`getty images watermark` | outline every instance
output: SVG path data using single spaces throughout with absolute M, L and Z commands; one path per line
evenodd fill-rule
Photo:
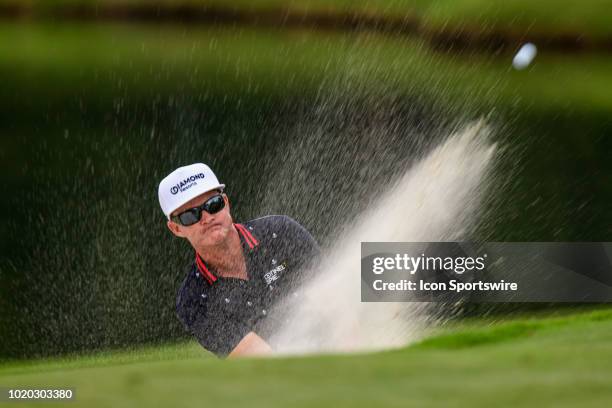
M 363 242 L 361 253 L 361 296 L 363 302 L 408 301 L 418 302 L 425 301 L 522 302 L 612 302 L 612 243 L 496 243 L 434 242 L 404 243 Z

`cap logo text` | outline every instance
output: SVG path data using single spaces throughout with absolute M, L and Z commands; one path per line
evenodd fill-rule
M 203 173 L 199 173 L 186 178 L 185 179 L 178 183 L 170 189 L 171 194 L 175 195 L 180 192 L 183 192 L 188 189 L 194 185 L 197 185 L 196 180 L 205 178 L 205 175 Z

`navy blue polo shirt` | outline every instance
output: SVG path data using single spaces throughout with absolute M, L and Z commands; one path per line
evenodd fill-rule
M 245 335 L 252 331 L 267 341 L 284 321 L 278 309 L 272 310 L 275 304 L 287 296 L 298 296 L 299 287 L 312 271 L 320 250 L 316 242 L 307 230 L 290 217 L 273 215 L 234 225 L 239 234 L 246 265 L 248 280 L 220 277 L 197 253 L 193 263 L 188 266 L 187 273 L 178 293 L 176 305 L 177 315 L 187 330 L 195 336 L 202 346 L 218 356 L 223 357 L 230 353 Z

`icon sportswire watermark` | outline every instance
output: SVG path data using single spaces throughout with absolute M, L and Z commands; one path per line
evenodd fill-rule
M 361 297 L 363 302 L 408 301 L 418 302 L 425 301 L 522 302 L 612 302 L 612 244 L 605 242 L 591 243 L 520 243 L 418 242 L 363 242 L 361 250 Z

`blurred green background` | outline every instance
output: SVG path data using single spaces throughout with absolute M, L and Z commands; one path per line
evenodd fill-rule
M 191 0 L 139 1 L 0 1 L 0 164 L 0 359 L 36 357 L 182 339 L 186 337 L 174 315 L 175 292 L 191 253 L 186 244 L 170 238 L 157 202 L 157 182 L 176 166 L 197 161 L 208 162 L 228 188 L 237 221 L 271 213 L 288 213 L 308 227 L 324 245 L 333 238 L 334 230 L 371 202 L 374 187 L 406 169 L 417 157 L 462 124 L 485 116 L 502 151 L 495 167 L 496 178 L 473 236 L 496 241 L 609 241 L 612 237 L 612 138 L 612 11 L 605 1 L 408 1 L 201 1 Z M 512 56 L 525 41 L 534 41 L 540 52 L 531 66 L 519 72 L 511 67 Z M 304 157 L 296 163 L 288 157 Z

